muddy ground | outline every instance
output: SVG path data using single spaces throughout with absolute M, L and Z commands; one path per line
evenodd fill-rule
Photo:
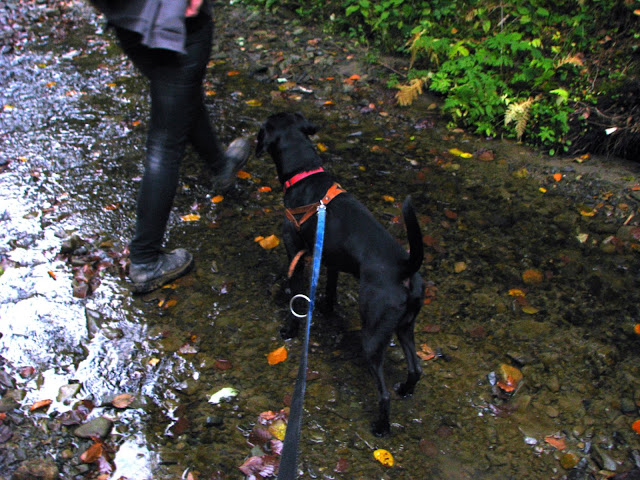
M 323 128 L 313 140 L 326 164 L 403 244 L 407 244 L 398 203 L 411 194 L 423 229 L 426 257 L 421 273 L 429 285 L 416 332 L 425 372 L 413 398 L 392 400 L 392 435 L 379 439 L 368 431 L 375 405 L 372 385 L 358 351 L 357 286 L 352 279 L 342 278 L 337 316 L 317 316 L 312 330 L 309 380 L 301 448 L 300 478 L 399 479 L 599 479 L 638 474 L 640 437 L 632 428 L 640 416 L 640 310 L 639 166 L 610 157 L 552 158 L 516 144 L 448 130 L 437 114 L 437 99 L 424 96 L 409 109 L 397 107 L 383 80 L 389 69 L 403 71 L 401 59 L 374 59 L 368 51 L 300 22 L 284 12 L 273 15 L 216 3 L 216 38 L 205 88 L 211 115 L 226 143 L 239 134 L 255 135 L 262 121 L 277 110 L 301 111 Z M 283 245 L 264 250 L 255 237 L 279 236 L 282 213 L 280 188 L 269 158 L 252 158 L 233 191 L 219 199 L 196 156 L 187 153 L 166 245 L 187 247 L 196 256 L 196 271 L 167 288 L 146 296 L 132 296 L 128 290 L 126 246 L 132 231 L 148 110 L 146 85 L 122 55 L 98 17 L 83 3 L 35 2 L 26 16 L 10 1 L 2 19 L 3 30 L 1 111 L 0 304 L 0 478 L 244 479 L 239 467 L 251 457 L 278 459 L 258 420 L 263 412 L 286 409 L 293 386 L 301 342 L 279 338 L 280 321 L 287 308 L 282 288 L 287 266 Z M 399 347 L 390 346 L 386 372 L 390 385 L 402 378 L 404 365 Z M 290 353 L 287 361 L 269 366 L 265 355 L 284 345 Z M 373 457 L 375 449 L 389 450 L 396 462 L 390 468 Z M 238 394 L 215 404 L 210 397 L 228 386 Z

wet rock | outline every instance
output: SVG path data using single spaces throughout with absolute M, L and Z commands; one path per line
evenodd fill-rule
M 55 462 L 46 458 L 39 458 L 35 459 L 30 459 L 23 462 L 13 474 L 12 480 L 57 480 L 59 477 L 59 471 Z
M 79 383 L 64 385 L 60 387 L 58 395 L 56 399 L 59 402 L 67 402 L 73 398 L 80 390 L 81 386 Z
M 620 399 L 620 409 L 623 414 L 628 415 L 636 413 L 637 409 L 635 402 L 631 399 L 626 397 L 624 397 Z
M 569 452 L 564 454 L 560 458 L 560 464 L 564 469 L 568 470 L 572 469 L 578 465 L 580 459 L 575 453 Z
M 631 225 L 624 225 L 618 229 L 616 235 L 620 240 L 625 241 L 632 242 L 636 242 L 640 241 L 640 227 Z
M 20 407 L 19 401 L 17 401 L 13 392 L 17 392 L 14 390 L 8 390 L 0 399 L 0 413 L 5 413 Z
M 84 424 L 77 428 L 74 432 L 75 435 L 82 438 L 90 438 L 93 436 L 97 436 L 101 438 L 105 438 L 110 432 L 113 426 L 113 423 L 105 417 L 97 417 Z
M 612 472 L 617 471 L 618 465 L 603 449 L 598 446 L 594 446 L 592 454 L 592 458 L 601 469 L 607 470 Z

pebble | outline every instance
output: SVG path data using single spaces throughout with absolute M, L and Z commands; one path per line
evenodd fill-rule
M 90 438 L 93 436 L 97 436 L 101 438 L 105 438 L 110 432 L 112 428 L 113 424 L 111 421 L 104 417 L 97 417 L 82 425 L 75 429 L 74 434 L 79 437 L 84 438 Z
M 24 461 L 13 474 L 12 480 L 57 480 L 59 477 L 59 471 L 56 463 L 52 460 L 45 458 L 35 458 Z

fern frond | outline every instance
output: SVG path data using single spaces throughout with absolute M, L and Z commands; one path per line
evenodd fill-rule
M 406 45 L 409 47 L 410 55 L 410 62 L 409 69 L 411 69 L 413 65 L 420 47 L 418 46 L 418 42 L 425 31 L 421 30 L 413 35 Z
M 580 57 L 573 55 L 567 55 L 561 59 L 556 63 L 555 68 L 557 69 L 564 65 L 568 64 L 572 64 L 578 66 L 582 66 L 584 65 L 582 60 Z
M 512 122 L 512 121 L 516 123 L 515 128 L 518 142 L 520 141 L 525 131 L 527 123 L 529 119 L 531 107 L 535 101 L 531 96 L 529 99 L 516 103 L 511 103 L 508 107 L 505 116 L 504 122 L 505 126 Z
M 415 78 L 410 81 L 408 85 L 402 85 L 398 86 L 399 91 L 396 94 L 396 99 L 398 104 L 402 106 L 407 106 L 411 105 L 416 98 L 422 93 L 424 84 L 425 84 L 427 80 L 426 76 L 422 78 Z

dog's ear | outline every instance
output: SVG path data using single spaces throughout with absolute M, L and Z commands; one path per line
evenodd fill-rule
M 296 112 L 295 115 L 298 121 L 298 127 L 302 133 L 309 136 L 315 134 L 319 129 L 314 123 L 310 121 L 300 112 Z
M 258 157 L 264 152 L 265 142 L 264 143 L 266 133 L 265 132 L 265 128 L 266 127 L 262 126 L 259 131 L 257 139 L 257 144 L 255 152 L 256 157 Z

